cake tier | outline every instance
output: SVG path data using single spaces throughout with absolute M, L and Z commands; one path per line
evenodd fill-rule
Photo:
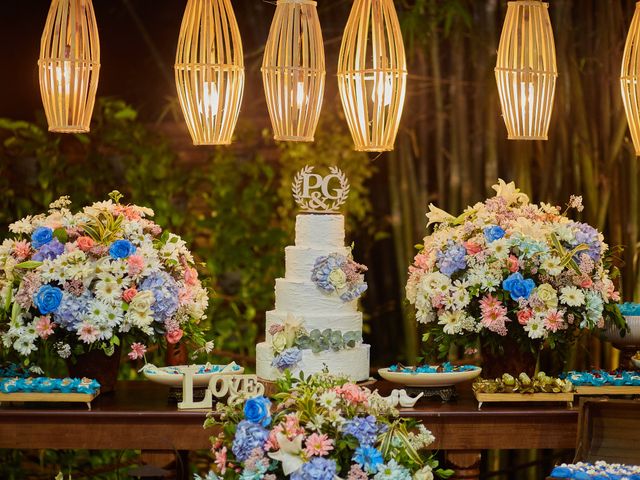
M 289 280 L 300 281 L 309 281 L 317 258 L 329 255 L 333 253 L 338 253 L 345 256 L 349 256 L 350 249 L 346 247 L 317 248 L 298 246 L 287 246 L 285 249 L 285 259 L 286 271 L 285 278 Z
M 344 247 L 345 237 L 344 216 L 337 215 L 301 214 L 296 216 L 295 236 L 295 244 L 298 246 L 315 247 L 325 249 L 327 248 Z
M 302 359 L 296 367 L 290 370 L 295 377 L 302 371 L 306 376 L 323 371 L 325 366 L 331 374 L 348 376 L 353 381 L 362 381 L 369 378 L 369 368 L 370 346 L 366 344 L 360 344 L 355 347 L 335 352 L 329 351 L 315 354 L 310 350 L 303 350 Z M 271 365 L 274 355 L 271 346 L 265 342 L 256 345 L 256 371 L 259 378 L 272 381 L 282 376 L 281 372 Z
M 357 312 L 357 300 L 344 303 L 336 293 L 325 293 L 320 289 L 312 281 L 294 281 L 280 278 L 276 279 L 275 292 L 275 310 L 285 312 L 289 312 L 297 316 L 323 315 L 329 312 L 332 314 L 339 314 Z
M 302 326 L 309 332 L 315 329 L 321 330 L 329 329 L 341 331 L 343 333 L 354 331 L 362 332 L 362 312 L 354 312 L 356 313 L 335 314 L 307 315 L 299 316 Z M 278 311 L 273 310 L 266 312 L 266 339 L 267 343 L 271 343 L 271 336 L 269 332 L 270 327 L 275 324 L 283 324 L 287 322 L 288 312 Z

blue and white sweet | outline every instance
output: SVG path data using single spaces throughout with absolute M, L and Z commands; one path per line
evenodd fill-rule
M 603 461 L 599 461 L 594 464 L 579 462 L 575 464 L 563 464 L 554 468 L 551 474 L 551 478 L 558 479 L 591 480 L 591 479 L 606 480 L 640 480 L 640 466 L 635 466 L 619 464 L 609 464 Z
M 5 378 L 0 381 L 0 393 L 10 394 L 13 393 L 71 393 L 94 394 L 98 392 L 100 385 L 96 380 L 85 378 L 61 378 L 34 377 L 22 378 L 16 377 L 14 378 Z
M 584 372 L 576 371 L 571 371 L 566 373 L 562 377 L 567 379 L 575 386 L 640 386 L 640 372 L 634 371 L 624 371 L 610 372 L 603 370 L 593 370 Z

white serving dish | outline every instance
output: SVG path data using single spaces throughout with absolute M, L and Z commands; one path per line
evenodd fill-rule
M 630 330 L 624 337 L 620 336 L 618 328 L 614 325 L 609 325 L 604 332 L 605 337 L 615 346 L 640 346 L 640 316 L 625 316 L 625 320 L 626 320 Z
M 181 387 L 183 380 L 183 371 L 188 366 L 184 365 L 164 367 L 157 367 L 151 364 L 147 364 L 142 370 L 145 377 L 153 382 L 174 387 Z M 203 365 L 195 365 L 198 367 L 204 367 L 211 370 L 204 373 L 198 373 L 194 375 L 193 380 L 194 387 L 207 387 L 211 378 L 215 375 L 225 375 L 242 374 L 245 368 L 238 366 L 234 361 L 230 364 L 226 365 L 213 365 L 209 364 Z
M 472 380 L 479 376 L 482 370 L 479 366 L 473 370 L 456 372 L 426 373 L 415 373 L 393 372 L 389 371 L 389 368 L 384 368 L 377 370 L 382 378 L 391 382 L 413 387 L 442 387 L 451 386 L 468 381 Z

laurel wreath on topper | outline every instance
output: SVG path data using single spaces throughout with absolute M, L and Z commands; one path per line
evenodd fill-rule
M 346 202 L 350 189 L 350 184 L 345 174 L 336 166 L 329 167 L 330 175 L 322 176 L 313 172 L 314 166 L 306 166 L 297 172 L 292 183 L 292 190 L 294 199 L 300 208 L 302 212 L 327 213 L 335 213 Z M 331 183 L 335 183 L 335 181 L 339 182 L 339 188 L 335 188 L 331 189 Z

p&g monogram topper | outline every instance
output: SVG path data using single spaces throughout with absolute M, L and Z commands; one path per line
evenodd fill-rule
M 302 212 L 315 213 L 337 213 L 340 206 L 346 202 L 349 193 L 350 187 L 348 180 L 343 172 L 337 166 L 329 167 L 330 174 L 325 176 L 313 173 L 314 166 L 306 166 L 297 173 L 292 184 L 293 197 L 300 208 Z

